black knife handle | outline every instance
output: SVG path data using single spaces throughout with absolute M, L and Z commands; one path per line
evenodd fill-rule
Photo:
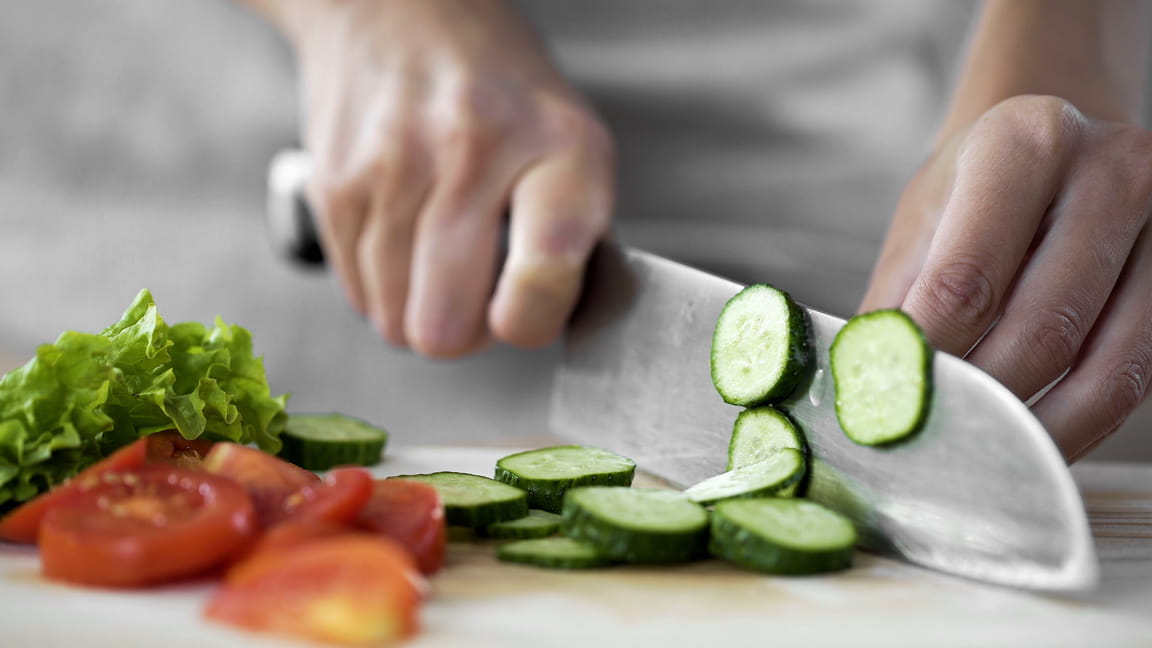
M 307 152 L 296 149 L 287 149 L 277 153 L 270 163 L 267 180 L 266 213 L 266 227 L 271 245 L 278 254 L 300 265 L 317 268 L 325 265 L 324 255 L 311 209 L 306 197 L 305 189 L 312 170 L 312 160 Z

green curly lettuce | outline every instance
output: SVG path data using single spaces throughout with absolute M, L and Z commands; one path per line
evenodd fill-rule
M 250 331 L 217 318 L 212 328 L 193 321 L 168 326 L 158 313 L 150 291 L 142 290 L 119 321 L 98 334 L 65 331 L 54 343 L 40 346 L 32 360 L 0 378 L 0 510 L 25 501 L 65 480 L 119 448 L 156 431 L 175 429 L 187 439 L 205 438 L 255 444 L 266 452 L 277 453 L 287 418 L 285 407 L 288 395 L 272 397 L 261 358 L 254 356 Z

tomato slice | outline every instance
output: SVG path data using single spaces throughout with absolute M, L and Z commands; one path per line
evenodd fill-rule
M 47 510 L 39 532 L 42 574 L 47 578 L 88 585 L 122 587 L 158 584 L 205 572 L 243 551 L 255 536 L 256 522 L 253 504 L 244 488 L 231 480 L 208 473 L 155 464 L 128 472 L 106 473 L 100 479 L 76 485 L 76 494 Z
M 147 443 L 147 462 L 152 463 L 169 463 L 184 468 L 200 468 L 203 460 L 214 444 L 211 440 L 203 439 L 185 439 L 177 430 L 169 430 L 154 433 L 146 437 Z
M 308 518 L 317 519 L 339 524 L 353 522 L 373 493 L 373 478 L 367 471 L 357 468 L 339 468 L 329 472 L 320 483 L 314 483 L 305 486 L 285 499 L 283 509 L 284 519 Z
M 363 528 L 394 540 L 410 552 L 424 574 L 434 574 L 443 566 L 446 550 L 446 525 L 442 501 L 434 487 L 419 482 L 394 478 L 376 480 L 371 498 L 364 506 L 356 522 Z
M 286 500 L 290 496 L 306 486 L 315 485 L 321 479 L 315 474 L 257 449 L 229 442 L 217 442 L 205 456 L 202 466 L 208 472 L 230 478 L 241 484 L 248 492 L 251 497 L 261 524 L 269 526 L 282 518 Z
M 145 439 L 140 439 L 120 449 L 82 471 L 76 476 L 55 488 L 32 499 L 13 510 L 0 519 L 0 539 L 18 543 L 32 544 L 36 542 L 39 529 L 46 512 L 56 505 L 67 500 L 75 494 L 77 484 L 87 483 L 106 473 L 119 472 L 136 469 L 144 465 L 147 460 L 147 443 Z
M 207 618 L 246 629 L 302 639 L 349 645 L 374 645 L 413 634 L 417 628 L 423 582 L 405 550 L 387 539 L 375 536 L 344 535 L 309 542 L 291 550 L 259 554 L 233 568 L 228 582 L 212 598 L 204 612 Z
M 224 574 L 225 582 L 229 582 L 231 573 L 249 560 L 260 554 L 281 552 L 291 550 L 314 541 L 339 536 L 360 534 L 365 535 L 366 531 L 344 524 L 339 524 L 313 518 L 298 518 L 285 521 L 262 533 L 244 556 Z

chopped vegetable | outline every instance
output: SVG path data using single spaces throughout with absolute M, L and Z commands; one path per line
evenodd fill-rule
M 556 534 L 561 530 L 563 519 L 561 515 L 547 511 L 536 509 L 530 509 L 527 516 L 513 520 L 491 524 L 482 530 L 483 535 L 490 538 L 503 539 L 530 539 L 541 538 Z
M 445 510 L 438 490 L 429 484 L 404 479 L 390 478 L 375 481 L 372 495 L 361 511 L 356 523 L 362 528 L 389 538 L 404 547 L 414 558 L 421 572 L 427 575 L 433 574 L 440 570 L 445 560 L 447 537 Z
M 745 410 L 739 413 L 734 424 L 728 451 L 728 471 L 764 460 L 784 448 L 791 448 L 799 451 L 807 459 L 808 454 L 807 445 L 801 432 L 786 414 L 767 404 Z M 803 479 L 777 492 L 776 496 L 787 497 L 794 496 L 802 484 Z
M 850 319 L 838 333 L 830 348 L 830 365 L 836 393 L 835 406 L 840 426 L 848 437 L 856 443 L 872 446 L 893 443 L 914 435 L 922 426 L 929 410 L 931 395 L 931 372 L 932 352 L 921 330 L 908 315 L 899 310 L 889 309 L 860 314 Z
M 309 470 L 322 471 L 341 465 L 357 465 L 370 466 L 379 463 L 388 438 L 387 431 L 361 420 L 337 413 L 325 414 L 294 414 L 289 416 L 287 425 L 281 437 L 283 445 L 279 456 Z
M 610 559 L 635 563 L 673 563 L 687 561 L 705 555 L 708 529 L 708 512 L 679 492 L 658 489 L 605 486 L 588 486 L 571 489 L 565 499 L 563 514 L 565 535 L 589 543 Z
M 457 472 L 437 472 L 423 475 L 402 475 L 395 478 L 421 482 L 433 487 L 438 491 L 444 507 L 447 524 L 476 528 L 499 522 L 523 517 L 528 514 L 527 493 L 522 490 L 483 476 Z
M 525 564 L 556 569 L 584 569 L 602 567 L 611 565 L 613 561 L 589 543 L 566 537 L 546 537 L 523 540 L 504 544 L 497 549 L 497 558 L 502 561 Z
M 609 451 L 589 446 L 569 445 L 531 450 L 510 455 L 498 460 L 495 473 L 495 479 L 527 491 L 529 506 L 555 513 L 561 512 L 564 493 L 570 488 L 584 485 L 627 486 L 631 484 L 636 466 L 632 460 Z
M 806 574 L 844 569 L 851 565 L 857 534 L 852 524 L 847 518 L 816 503 L 797 499 L 761 498 L 728 500 L 717 503 L 712 515 L 710 549 L 714 555 L 747 568 L 778 574 Z
M 748 406 L 775 402 L 789 395 L 795 388 L 812 362 L 812 351 L 809 341 L 809 328 L 805 311 L 786 293 L 766 284 L 756 284 L 747 287 L 728 301 L 719 316 L 714 331 L 710 356 L 712 381 L 723 400 L 733 405 Z
M 283 410 L 287 396 L 271 397 L 261 359 L 253 356 L 251 334 L 241 327 L 217 321 L 211 329 L 195 322 L 168 325 L 158 314 L 150 292 L 141 291 L 119 322 L 97 334 L 66 331 L 52 344 L 41 345 L 32 361 L 0 378 L 0 508 L 32 499 L 138 438 L 159 431 L 175 429 L 186 439 L 209 438 L 256 444 L 268 451 L 277 452 L 286 416 Z
M 696 484 L 684 491 L 684 495 L 694 502 L 705 505 L 709 505 L 725 499 L 774 495 L 796 484 L 804 474 L 806 463 L 802 453 L 790 448 L 782 448 L 776 453 L 757 463 L 750 464 L 710 478 Z
M 304 518 L 321 520 L 337 524 L 351 524 L 356 520 L 372 495 L 374 480 L 367 471 L 354 467 L 335 469 L 326 474 L 322 481 L 307 484 L 285 499 L 281 510 L 282 520 L 272 520 L 273 524 L 278 524 L 284 521 Z
M 230 443 L 218 443 L 209 452 L 202 464 L 206 471 L 235 480 L 247 490 L 252 499 L 261 525 L 267 527 L 283 519 L 288 498 L 304 487 L 317 484 L 321 479 L 315 474 L 257 449 Z

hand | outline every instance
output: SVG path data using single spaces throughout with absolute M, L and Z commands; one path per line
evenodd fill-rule
M 1030 400 L 1059 378 L 1059 382 L 1031 405 L 1068 460 L 1073 462 L 1114 431 L 1144 399 L 1152 369 L 1152 238 L 1147 225 L 1152 209 L 1152 133 L 1130 124 L 1089 120 L 1068 103 L 1052 97 L 1019 96 L 1000 103 L 939 148 L 905 189 L 861 309 L 902 306 L 923 328 L 934 347 L 965 358 L 997 378 L 1022 400 Z
M 352 305 L 368 316 L 385 339 L 433 357 L 452 357 L 479 350 L 494 339 L 526 347 L 544 346 L 557 337 L 577 298 L 587 256 L 609 227 L 614 191 L 613 141 L 599 120 L 553 66 L 531 29 L 498 0 L 316 1 L 281 21 L 297 48 L 303 80 L 306 121 L 304 137 L 316 165 L 309 191 L 326 253 Z M 508 214 L 508 252 L 497 282 L 502 224 Z

